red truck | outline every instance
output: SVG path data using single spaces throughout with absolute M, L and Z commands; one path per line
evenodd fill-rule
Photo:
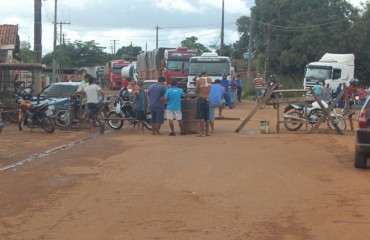
M 178 86 L 182 88 L 186 91 L 187 85 L 187 80 L 189 69 L 189 60 L 191 57 L 199 55 L 197 50 L 191 50 L 184 47 L 179 47 L 177 48 L 159 48 L 152 51 L 144 52 L 138 55 L 137 60 L 137 73 L 140 80 L 154 80 L 161 76 L 165 77 L 167 85 L 171 85 L 172 80 L 178 80 Z
M 117 90 L 121 88 L 122 86 L 122 82 L 123 80 L 121 74 L 122 68 L 127 66 L 131 63 L 129 61 L 121 60 L 113 60 L 108 62 L 107 62 L 104 69 L 104 78 L 107 85 L 110 90 Z

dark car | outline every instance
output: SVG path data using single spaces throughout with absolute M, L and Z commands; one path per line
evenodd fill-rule
M 356 130 L 356 138 L 355 153 L 355 157 L 354 166 L 357 168 L 366 168 L 367 166 L 367 160 L 369 156 L 370 158 L 370 98 L 368 98 L 361 110 L 358 121 L 358 127 Z
M 76 94 L 78 90 L 79 82 L 56 82 L 58 83 L 53 83 L 47 86 L 41 91 L 39 99 L 41 104 L 42 103 L 46 103 L 47 102 L 50 106 L 54 106 L 54 110 L 53 108 L 54 113 L 58 110 L 64 108 L 68 108 L 70 104 L 70 98 L 72 94 Z

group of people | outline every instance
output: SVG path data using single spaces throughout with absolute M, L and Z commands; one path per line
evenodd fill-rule
M 177 86 L 177 80 L 172 80 L 170 88 L 167 88 L 164 77 L 159 77 L 157 83 L 152 85 L 146 94 L 143 88 L 143 82 L 139 80 L 136 87 L 134 81 L 126 87 L 130 87 L 134 105 L 137 113 L 138 129 L 143 132 L 146 111 L 151 111 L 152 120 L 152 135 L 159 135 L 161 126 L 165 119 L 169 120 L 170 131 L 169 136 L 176 136 L 174 121 L 175 119 L 178 123 L 180 135 L 185 135 L 182 119 L 181 103 L 181 99 L 187 98 L 183 89 Z M 219 115 L 222 119 L 222 110 L 226 101 L 228 108 L 233 108 L 235 101 L 241 101 L 242 85 L 242 81 L 239 74 L 228 80 L 226 75 L 222 75 L 222 80 L 218 79 L 213 83 L 211 78 L 207 77 L 207 72 L 203 71 L 196 79 L 196 118 L 199 122 L 200 132 L 198 136 L 201 137 L 210 136 L 209 128 L 213 134 L 214 130 L 215 108 L 219 108 Z
M 170 131 L 169 136 L 176 136 L 174 121 L 175 119 L 178 123 L 180 135 L 186 134 L 183 127 L 181 107 L 181 99 L 186 98 L 184 90 L 177 86 L 177 80 L 172 80 L 170 89 L 166 86 L 164 77 L 159 77 L 158 82 L 152 85 L 146 93 L 143 87 L 143 81 L 132 81 L 128 83 L 122 88 L 124 92 L 128 93 L 132 99 L 136 115 L 138 130 L 144 133 L 144 121 L 146 121 L 146 112 L 150 111 L 152 124 L 152 135 L 159 135 L 161 126 L 165 119 L 169 120 Z M 207 75 L 207 71 L 203 71 L 196 79 L 196 93 L 197 97 L 196 104 L 196 118 L 199 122 L 200 132 L 198 136 L 201 137 L 210 136 L 210 128 L 212 134 L 214 131 L 215 109 L 219 108 L 219 118 L 223 117 L 222 113 L 225 103 L 231 110 L 235 105 L 236 101 L 241 101 L 242 87 L 242 81 L 239 74 L 228 80 L 226 74 L 222 75 L 222 80 L 217 79 L 214 83 Z M 104 97 L 104 93 L 100 87 L 96 84 L 96 79 L 87 73 L 79 85 L 78 92 L 84 92 L 86 95 L 85 109 L 88 115 L 89 124 L 92 131 L 98 108 L 98 92 Z M 131 89 L 130 93 L 127 88 Z

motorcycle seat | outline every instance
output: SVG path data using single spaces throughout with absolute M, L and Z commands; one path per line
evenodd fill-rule
M 43 108 L 47 105 L 49 104 L 47 103 L 42 103 L 44 104 L 34 105 L 33 106 L 31 109 L 31 112 L 36 112 L 38 110 Z

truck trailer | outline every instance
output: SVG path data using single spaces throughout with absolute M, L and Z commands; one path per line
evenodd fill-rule
M 194 56 L 197 56 L 198 54 L 197 50 L 191 50 L 184 47 L 180 47 L 178 48 L 159 48 L 152 51 L 144 52 L 138 55 L 137 60 L 137 72 L 139 80 L 155 80 L 159 77 L 165 77 L 167 85 L 171 85 L 172 80 L 177 80 L 178 86 L 182 88 L 186 91 L 187 82 L 189 70 L 189 59 Z
M 339 54 L 327 53 L 317 62 L 312 62 L 307 65 L 305 71 L 303 85 L 304 90 L 314 86 L 316 82 L 328 84 L 334 92 L 340 83 L 345 83 L 348 87 L 350 82 L 354 77 L 354 72 L 355 66 L 354 62 L 355 58 L 354 54 Z

